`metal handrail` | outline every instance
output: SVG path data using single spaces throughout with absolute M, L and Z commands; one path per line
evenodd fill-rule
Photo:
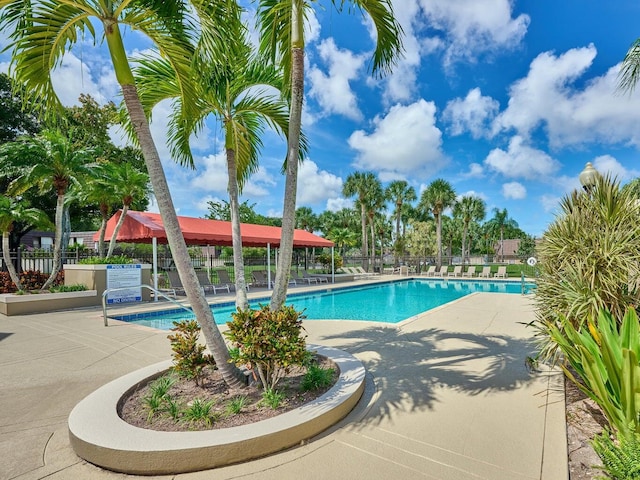
M 105 290 L 102 295 L 102 302 L 104 325 L 105 327 L 108 326 L 107 309 L 106 297 L 108 293 L 115 291 L 125 290 L 129 290 L 132 288 L 138 288 L 136 287 L 119 287 L 117 288 L 110 288 Z M 163 293 L 151 286 L 146 284 L 142 284 L 138 287 L 150 289 L 155 294 L 163 297 L 170 302 L 187 311 L 191 313 L 194 313 L 192 309 L 184 305 L 176 300 L 169 297 Z

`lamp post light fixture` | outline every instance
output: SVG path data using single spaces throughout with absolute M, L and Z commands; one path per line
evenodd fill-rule
M 585 191 L 589 191 L 595 184 L 596 180 L 599 175 L 598 171 L 594 168 L 591 162 L 587 162 L 584 169 L 579 175 L 579 180 L 583 187 Z

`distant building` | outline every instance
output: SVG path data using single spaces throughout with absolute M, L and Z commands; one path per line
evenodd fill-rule
M 55 236 L 55 232 L 49 232 L 33 230 L 23 236 L 19 243 L 29 249 L 35 249 L 52 250 Z M 91 249 L 95 248 L 93 237 L 95 232 L 91 231 L 85 231 L 83 232 L 71 232 L 69 245 L 83 245 Z

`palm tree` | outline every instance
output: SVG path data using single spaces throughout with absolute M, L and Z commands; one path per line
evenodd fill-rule
M 437 251 L 436 258 L 437 266 L 441 268 L 442 262 L 442 222 L 441 217 L 444 210 L 454 205 L 456 196 L 453 188 L 450 183 L 443 179 L 436 179 L 423 191 L 418 207 L 426 213 L 431 212 L 436 220 L 436 237 Z
M 623 92 L 632 93 L 634 90 L 640 78 L 640 37 L 632 43 L 622 62 L 620 70 L 618 74 L 618 89 Z
M 370 172 L 354 172 L 347 177 L 343 185 L 343 195 L 348 198 L 356 196 L 355 205 L 360 208 L 360 213 L 362 241 L 362 265 L 366 268 L 366 258 L 368 254 L 367 221 L 367 198 L 369 191 L 378 181 L 374 174 Z
M 296 210 L 296 228 L 303 229 L 313 233 L 318 225 L 318 219 L 312 209 L 308 207 L 301 207 Z
M 288 112 L 287 103 L 273 96 L 273 90 L 281 90 L 283 81 L 282 73 L 253 54 L 246 38 L 246 32 L 240 20 L 239 11 L 227 20 L 229 28 L 236 28 L 235 41 L 225 54 L 225 69 L 216 64 L 201 61 L 197 54 L 193 66 L 195 85 L 199 100 L 196 115 L 189 116 L 182 110 L 181 91 L 175 79 L 176 75 L 167 61 L 154 58 L 143 58 L 134 72 L 138 78 L 143 106 L 149 110 L 159 102 L 168 98 L 177 100 L 177 107 L 169 126 L 169 138 L 173 155 L 183 164 L 193 167 L 193 158 L 189 143 L 190 136 L 202 129 L 206 117 L 210 115 L 219 121 L 224 131 L 231 221 L 237 308 L 248 309 L 242 245 L 239 195 L 246 180 L 258 170 L 260 153 L 262 146 L 261 137 L 267 124 L 283 136 L 288 132 Z M 302 152 L 307 151 L 303 141 Z M 158 90 L 157 85 L 164 86 Z
M 464 196 L 454 205 L 453 212 L 454 216 L 462 219 L 463 223 L 462 244 L 462 261 L 464 265 L 467 254 L 467 239 L 469 230 L 469 226 L 472 221 L 477 222 L 482 220 L 486 214 L 486 206 L 484 201 L 480 198 L 475 196 L 470 195 L 468 196 Z
M 279 262 L 274 288 L 271 299 L 271 309 L 278 309 L 285 302 L 288 280 L 287 280 L 292 258 L 295 217 L 299 147 L 304 89 L 304 50 L 305 46 L 304 31 L 305 10 L 311 8 L 309 0 L 259 0 L 257 16 L 261 36 L 260 43 L 261 51 L 266 53 L 272 61 L 282 64 L 287 81 L 286 92 L 290 100 L 289 131 L 282 227 Z M 341 11 L 346 3 L 355 6 L 354 10 L 365 12 L 369 15 L 376 32 L 376 45 L 373 56 L 372 73 L 384 74 L 390 70 L 402 50 L 401 34 L 402 29 L 394 17 L 391 0 L 331 0 L 332 5 Z
M 336 227 L 329 231 L 325 238 L 327 238 L 335 243 L 342 257 L 346 256 L 346 248 L 353 246 L 357 244 L 357 233 L 347 228 Z
M 215 324 L 211 310 L 201 289 L 183 237 L 158 152 L 152 137 L 148 121 L 140 101 L 135 81 L 125 49 L 121 28 L 127 27 L 145 34 L 158 48 L 161 57 L 169 59 L 176 72 L 176 78 L 182 89 L 187 117 L 196 110 L 196 97 L 191 82 L 192 72 L 190 66 L 194 53 L 194 48 L 190 41 L 199 33 L 199 40 L 214 57 L 231 43 L 225 29 L 228 23 L 215 21 L 226 16 L 226 10 L 238 8 L 235 2 L 190 1 L 188 5 L 184 2 L 151 0 L 143 2 L 120 0 L 101 2 L 86 0 L 58 2 L 40 1 L 25 2 L 21 0 L 0 0 L 0 28 L 6 32 L 12 32 L 8 49 L 12 55 L 10 70 L 18 82 L 25 85 L 27 91 L 54 112 L 61 105 L 51 82 L 51 70 L 61 62 L 62 56 L 80 40 L 85 41 L 87 33 L 95 39 L 100 25 L 111 56 L 116 78 L 122 90 L 124 102 L 147 168 L 174 260 L 190 304 L 201 327 L 208 346 L 226 382 L 232 386 L 241 386 L 236 369 L 229 361 L 229 353 L 222 336 Z
M 24 203 L 3 195 L 0 198 L 0 230 L 2 233 L 2 247 L 3 259 L 10 276 L 18 291 L 23 291 L 19 276 L 10 258 L 10 252 L 9 237 L 15 222 L 21 222 L 37 226 L 43 226 L 51 223 L 43 211 L 35 208 L 27 208 Z
M 37 188 L 40 193 L 48 193 L 54 190 L 56 197 L 55 222 L 55 235 L 52 265 L 52 271 L 42 288 L 46 289 L 50 287 L 61 268 L 61 260 L 63 229 L 63 216 L 67 192 L 73 184 L 81 184 L 83 179 L 89 176 L 91 156 L 92 151 L 75 148 L 70 140 L 58 131 L 46 130 L 36 137 L 23 137 L 17 141 L 3 145 L 0 151 L 0 156 L 4 157 L 18 169 L 16 178 L 10 183 L 7 192 L 11 195 L 20 195 L 32 188 Z
M 486 222 L 487 226 L 494 234 L 499 232 L 500 242 L 500 261 L 504 263 L 504 233 L 506 228 L 518 228 L 518 223 L 509 217 L 506 208 L 501 210 L 497 208 L 494 208 L 494 217 Z
M 394 213 L 396 220 L 396 225 L 395 240 L 397 244 L 401 239 L 400 230 L 400 225 L 403 212 L 403 206 L 407 202 L 414 202 L 417 198 L 416 193 L 414 188 L 408 185 L 407 181 L 401 180 L 391 181 L 385 191 L 385 195 L 388 200 L 393 202 L 395 206 Z M 397 266 L 398 262 L 398 249 L 394 249 L 396 254 L 395 263 Z
M 149 177 L 146 173 L 139 170 L 127 163 L 122 163 L 115 166 L 111 171 L 111 181 L 115 186 L 114 192 L 122 204 L 121 214 L 111 236 L 109 247 L 106 257 L 111 257 L 116 244 L 117 236 L 124 222 L 127 212 L 134 201 L 146 197 L 149 193 Z
M 367 220 L 370 228 L 371 236 L 371 250 L 369 266 L 369 272 L 373 266 L 371 262 L 375 263 L 375 251 L 376 215 L 378 215 L 380 211 L 386 209 L 384 192 L 380 181 L 374 177 L 376 182 L 372 182 L 365 198 L 366 206 Z

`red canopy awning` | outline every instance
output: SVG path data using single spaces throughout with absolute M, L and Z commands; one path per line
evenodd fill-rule
M 232 246 L 232 235 L 231 222 L 178 216 L 179 223 L 187 245 L 207 245 Z M 155 236 L 158 243 L 168 243 L 162 220 L 160 214 L 146 212 L 128 211 L 125 219 L 116 240 L 120 242 L 150 243 Z M 243 246 L 252 247 L 264 247 L 268 244 L 274 247 L 280 247 L 281 227 L 249 224 L 242 223 L 241 230 Z M 311 247 L 332 247 L 335 243 L 304 230 L 295 229 L 294 234 L 294 248 Z M 121 209 L 107 223 L 105 239 L 109 240 L 120 217 Z M 94 241 L 98 241 L 99 236 L 97 232 L 94 236 Z

